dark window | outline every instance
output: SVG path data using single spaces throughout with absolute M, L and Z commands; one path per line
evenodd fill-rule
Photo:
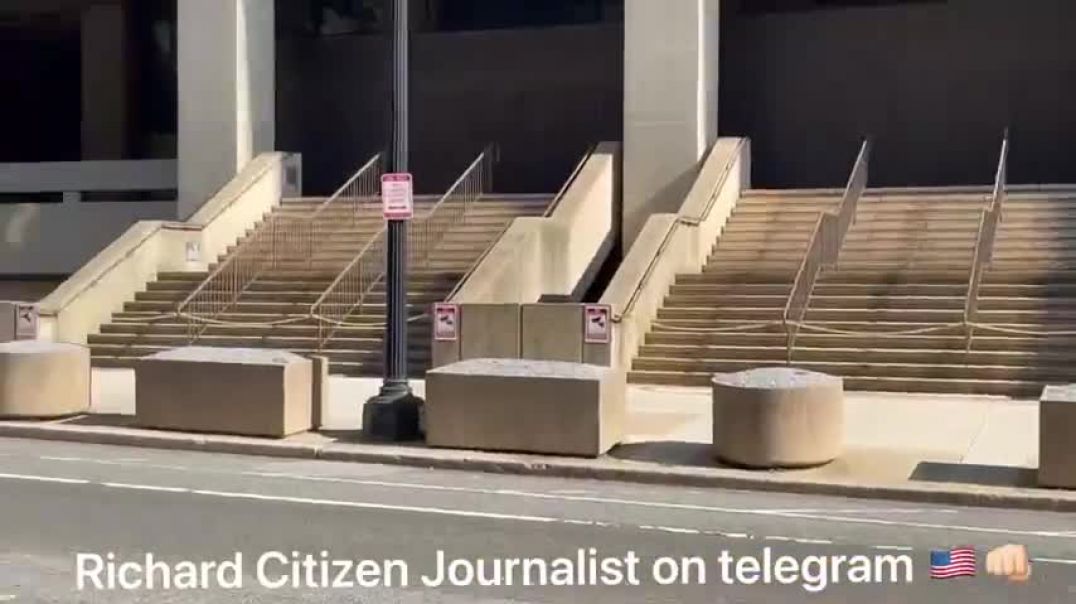
M 737 12 L 745 14 L 758 14 L 782 12 L 821 10 L 854 7 L 873 7 L 909 4 L 943 3 L 948 0 L 733 0 L 734 8 Z

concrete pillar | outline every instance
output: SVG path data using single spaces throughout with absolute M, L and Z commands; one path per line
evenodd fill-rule
M 81 136 L 81 157 L 86 160 L 123 159 L 127 153 L 128 131 L 128 37 L 126 32 L 124 4 L 118 2 L 90 4 L 83 9 L 81 19 L 82 113 Z
M 654 213 L 677 211 L 697 172 L 700 159 L 717 137 L 719 0 L 625 0 L 625 54 L 623 231 L 625 248 L 634 240 L 648 217 Z
M 275 58 L 274 3 L 262 0 L 182 0 L 178 4 L 178 72 L 179 86 L 178 111 L 179 219 L 187 218 L 234 176 L 257 154 L 275 149 Z

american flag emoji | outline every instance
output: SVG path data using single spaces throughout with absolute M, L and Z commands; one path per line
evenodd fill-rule
M 961 577 L 975 577 L 977 568 L 976 551 L 970 547 L 958 547 L 946 550 L 932 550 L 930 556 L 930 575 L 932 579 L 949 579 Z

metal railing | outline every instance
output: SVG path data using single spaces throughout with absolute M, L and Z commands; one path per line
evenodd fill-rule
M 974 334 L 974 325 L 976 321 L 981 287 L 986 268 L 990 265 L 993 257 L 997 233 L 1002 217 L 1004 203 L 1007 195 L 1007 165 L 1010 146 L 1008 130 L 1003 140 L 989 208 L 982 211 L 969 277 L 963 317 L 966 339 L 966 351 L 970 351 Z
M 488 193 L 492 185 L 492 168 L 497 159 L 497 148 L 491 145 L 486 148 L 470 165 L 443 197 L 427 211 L 408 222 L 409 256 L 412 266 L 425 266 L 429 264 L 431 252 L 436 248 L 450 229 L 465 221 L 467 213 L 482 196 Z M 383 227 L 339 274 L 333 282 L 310 308 L 310 315 L 319 318 L 318 349 L 322 349 L 348 317 L 360 312 L 373 288 L 385 278 L 388 236 L 387 227 Z
M 486 147 L 440 199 L 431 208 L 408 223 L 409 245 L 409 257 L 413 265 L 424 266 L 429 264 L 430 254 L 441 243 L 448 231 L 465 221 L 468 214 L 476 202 L 491 191 L 492 186 L 493 168 L 499 158 L 499 149 L 491 144 Z
M 288 262 L 294 266 L 309 265 L 313 260 L 322 219 L 330 208 L 354 206 L 353 210 L 347 213 L 354 222 L 368 205 L 378 203 L 378 192 L 383 163 L 381 154 L 377 154 L 363 165 L 351 178 L 331 196 L 309 213 L 299 214 L 277 211 L 271 214 L 177 306 L 176 314 L 187 318 L 189 343 L 195 343 L 209 324 L 219 321 L 220 316 L 233 308 L 245 291 L 268 270 Z M 340 223 L 334 215 L 333 224 Z
M 821 212 L 806 251 L 798 269 L 781 318 L 787 332 L 787 361 L 791 363 L 796 339 L 808 309 L 811 295 L 822 269 L 836 264 L 846 235 L 854 223 L 859 201 L 866 189 L 869 179 L 870 141 L 864 139 L 839 206 L 835 212 L 830 210 Z
M 328 210 L 343 207 L 348 208 L 347 216 L 354 223 L 363 215 L 380 215 L 380 185 L 381 177 L 384 171 L 384 161 L 382 153 L 378 153 L 369 160 L 325 201 L 316 208 L 309 217 L 313 237 L 317 237 L 317 219 L 326 214 Z M 335 216 L 333 224 L 339 224 Z
M 445 298 L 445 302 L 451 302 L 468 283 L 483 262 L 499 244 L 514 222 L 510 220 L 497 234 L 483 252 L 479 255 Z M 580 160 L 571 174 L 554 197 L 542 215 L 543 218 L 549 218 L 553 214 L 584 168 L 597 150 L 598 146 L 593 144 Z

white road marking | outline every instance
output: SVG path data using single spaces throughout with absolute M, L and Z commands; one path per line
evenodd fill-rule
M 676 534 L 687 534 L 696 535 L 701 534 L 701 531 L 697 529 L 692 529 L 673 527 L 659 526 L 654 528 L 659 531 Z
M 834 542 L 830 540 L 822 539 L 797 538 L 792 540 L 796 542 L 796 543 L 810 545 L 832 545 Z
M 110 482 L 96 483 L 83 479 L 0 473 L 0 479 L 22 480 L 53 483 L 86 485 L 92 484 L 109 488 L 153 491 L 177 494 L 186 494 L 229 499 L 240 499 L 358 509 L 370 509 L 430 514 L 459 517 L 517 521 L 537 523 L 554 523 L 608 527 L 616 525 L 610 523 L 539 516 L 509 514 L 417 506 L 408 506 L 339 500 L 292 497 L 250 493 L 201 490 L 153 485 L 144 485 Z M 677 527 L 643 525 L 636 528 L 675 534 L 703 534 L 702 530 Z M 765 536 L 765 540 L 783 542 L 795 542 L 803 544 L 834 544 L 830 540 L 795 538 L 780 536 Z M 1076 566 L 1076 560 L 1049 558 L 1035 558 L 1034 562 Z M 914 548 L 906 546 L 885 545 L 868 546 L 876 550 L 912 552 Z M 712 531 L 705 534 L 718 535 L 732 539 L 753 539 L 750 535 L 739 533 L 727 533 Z M 0 602 L 13 600 L 15 596 L 0 596 Z
M 0 602 L 8 602 L 13 601 L 17 598 L 16 597 L 15 595 L 0 595 Z
M 313 477 L 282 473 L 244 472 L 244 474 L 272 478 L 348 484 L 379 487 L 507 496 L 540 499 L 664 509 L 671 509 L 728 514 L 763 516 L 852 524 L 869 524 L 896 527 L 959 531 L 964 532 L 1057 538 L 1076 538 L 1076 535 L 1050 531 L 1032 531 L 987 527 L 853 517 L 779 509 L 753 509 L 731 508 L 680 503 L 641 501 L 591 496 L 571 496 L 513 490 L 431 485 L 330 477 Z
M 172 487 L 130 484 L 123 483 L 105 482 L 103 486 L 111 488 L 160 492 L 173 493 L 185 493 L 190 491 L 190 489 L 179 487 Z
M 867 508 L 843 509 L 836 509 L 816 508 L 814 509 L 784 509 L 778 510 L 784 513 L 811 514 L 882 514 L 886 515 L 895 514 L 958 514 L 958 510 L 948 509 L 908 508 L 879 508 L 875 509 Z
M 122 458 L 110 460 L 102 459 L 94 459 L 75 457 L 45 456 L 40 456 L 39 460 L 50 461 L 84 463 L 109 466 L 124 466 L 153 469 L 162 469 L 193 473 L 218 474 L 229 474 L 233 475 L 236 473 L 224 471 L 208 469 L 194 468 L 176 465 L 147 463 L 144 459 L 134 458 Z
M 85 485 L 90 484 L 90 480 L 40 476 L 3 473 L 0 473 L 0 479 L 5 479 L 29 481 L 65 484 Z
M 1027 536 L 1069 539 L 1073 538 L 1062 533 L 1050 531 L 1030 531 L 1024 530 L 962 525 L 950 525 L 938 523 L 932 523 L 837 516 L 806 514 L 769 513 L 768 515 L 797 519 L 807 519 L 838 523 L 863 524 L 892 527 L 910 528 L 991 534 L 998 534 L 1010 536 Z
M 1039 563 L 1056 564 L 1063 565 L 1076 566 L 1076 560 L 1069 559 L 1065 559 L 1043 558 L 1034 557 L 1032 562 Z
M 910 552 L 914 551 L 914 548 L 906 546 L 888 545 L 873 545 L 872 548 L 873 549 L 884 551 L 893 551 Z
M 482 512 L 465 510 L 416 506 L 408 506 L 339 500 L 291 497 L 237 492 L 229 492 L 206 490 L 189 490 L 191 494 L 220 498 L 243 499 L 274 502 L 289 503 L 360 509 L 370 509 L 442 515 L 460 517 L 518 521 L 540 523 L 555 523 L 563 521 L 557 518 L 549 517 Z
M 1013 536 L 1067 539 L 1076 539 L 1076 533 L 1052 531 L 1036 531 L 952 524 L 920 522 L 836 515 L 828 513 L 812 513 L 781 509 L 732 508 L 681 503 L 644 501 L 594 496 L 576 496 L 503 489 L 490 489 L 329 477 L 267 472 L 240 472 L 245 476 L 343 484 L 389 488 L 504 496 L 607 505 L 620 505 L 653 509 L 680 510 L 735 515 L 760 516 L 843 524 L 856 524 L 904 528 L 911 528 Z M 129 464 L 136 467 L 161 467 L 190 472 L 204 472 L 179 466 L 156 466 L 149 464 Z M 119 462 L 99 460 L 85 460 L 110 465 L 126 465 Z M 236 473 L 205 471 L 209 473 L 234 475 Z M 52 458 L 72 461 L 78 458 Z
M 744 533 L 730 533 L 726 532 L 714 531 L 712 534 L 720 536 L 731 539 L 754 539 L 754 537 L 748 534 Z

